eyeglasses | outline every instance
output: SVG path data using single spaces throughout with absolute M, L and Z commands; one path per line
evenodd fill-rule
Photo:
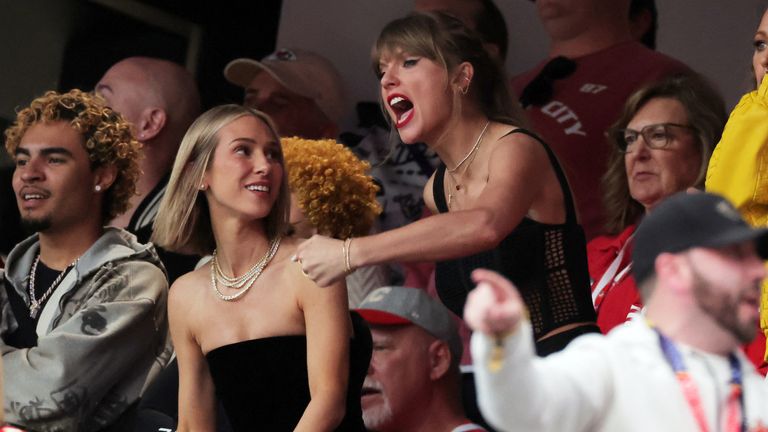
M 640 131 L 629 129 L 620 129 L 614 130 L 609 134 L 614 140 L 618 147 L 620 152 L 625 153 L 629 153 L 633 151 L 633 147 L 640 135 L 644 139 L 645 145 L 652 149 L 662 149 L 667 147 L 674 136 L 670 129 L 679 128 L 694 131 L 696 129 L 690 126 L 672 123 L 661 123 L 644 126 Z
M 546 63 L 536 77 L 530 81 L 522 91 L 519 100 L 523 108 L 530 106 L 542 106 L 551 100 L 553 95 L 553 85 L 556 80 L 563 79 L 573 74 L 577 66 L 576 62 L 563 56 L 558 56 Z

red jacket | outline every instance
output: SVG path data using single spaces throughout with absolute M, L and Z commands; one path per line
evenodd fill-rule
M 628 245 L 617 270 L 614 274 L 611 281 L 603 289 L 602 299 L 592 302 L 596 305 L 597 323 L 603 333 L 607 334 L 613 328 L 627 321 L 630 314 L 639 312 L 642 307 L 642 303 L 631 271 L 626 271 L 627 266 L 631 265 L 631 245 Z M 598 283 L 616 258 L 620 251 L 632 236 L 636 228 L 635 223 L 616 236 L 599 236 L 589 242 L 587 248 L 589 272 L 592 282 L 592 290 L 594 291 Z

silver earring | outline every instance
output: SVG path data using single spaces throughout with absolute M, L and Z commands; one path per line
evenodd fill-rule
M 99 184 L 95 185 L 94 190 L 97 192 L 101 192 L 102 188 L 101 185 L 97 185 Z
M 199 187 L 199 190 L 204 191 L 206 190 L 206 186 L 205 184 L 201 184 Z
M 466 95 L 468 92 L 470 85 L 471 81 L 470 81 L 469 77 L 465 77 L 466 85 L 463 89 L 462 87 L 461 90 L 462 95 Z

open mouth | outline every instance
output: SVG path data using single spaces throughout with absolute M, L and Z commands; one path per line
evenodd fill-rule
M 382 393 L 380 389 L 368 386 L 364 386 L 361 390 L 361 397 L 369 396 L 378 394 Z
M 30 194 L 23 194 L 22 197 L 25 201 L 36 200 L 41 200 L 47 198 L 42 194 L 28 193 Z
M 19 198 L 26 203 L 32 203 L 37 201 L 44 200 L 50 197 L 50 194 L 44 191 L 38 190 L 31 188 L 25 188 L 19 192 Z
M 396 118 L 396 127 L 400 128 L 406 125 L 413 117 L 413 104 L 409 99 L 402 95 L 394 94 L 388 97 L 387 101 Z
M 37 192 L 25 192 L 18 195 L 18 205 L 20 210 L 30 211 L 44 207 L 46 201 L 51 195 L 43 193 Z
M 268 185 L 262 184 L 248 184 L 250 185 L 246 185 L 246 189 L 250 191 L 263 192 L 268 193 L 270 192 L 270 188 Z

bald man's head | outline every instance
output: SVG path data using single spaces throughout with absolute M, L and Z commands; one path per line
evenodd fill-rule
M 108 104 L 133 124 L 134 131 L 139 141 L 147 143 L 151 142 L 158 150 L 175 152 L 187 128 L 200 112 L 200 99 L 196 84 L 192 76 L 180 65 L 165 60 L 143 57 L 131 57 L 118 62 L 107 71 L 96 86 L 96 91 L 107 100 Z

